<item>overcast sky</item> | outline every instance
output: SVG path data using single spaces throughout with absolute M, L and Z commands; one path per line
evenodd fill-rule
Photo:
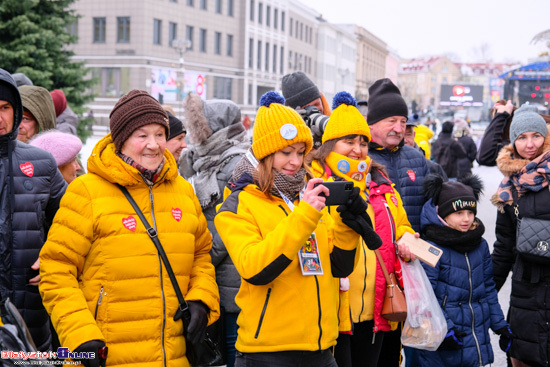
M 322 14 L 324 18 L 333 23 L 354 23 L 362 26 L 384 41 L 402 57 L 406 58 L 451 53 L 458 55 L 462 62 L 480 61 L 479 54 L 483 44 L 488 45 L 488 55 L 495 62 L 518 61 L 525 64 L 529 58 L 536 57 L 541 50 L 547 49 L 544 41 L 534 45 L 530 43 L 533 37 L 540 32 L 550 29 L 550 0 L 460 0 L 456 1 L 436 0 L 298 0 Z

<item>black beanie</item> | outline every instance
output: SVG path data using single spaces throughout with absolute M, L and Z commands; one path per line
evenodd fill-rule
M 453 122 L 449 121 L 445 121 L 442 125 L 442 130 L 440 130 L 444 133 L 452 133 L 454 125 Z
M 461 181 L 443 181 L 441 176 L 430 174 L 425 179 L 423 183 L 426 198 L 432 199 L 434 205 L 438 206 L 437 213 L 443 219 L 452 213 L 464 210 L 469 210 L 476 214 L 477 212 L 477 203 L 484 187 L 482 181 L 477 175 L 472 175 L 468 177 L 459 179 Z
M 8 82 L 2 81 L 2 87 L 0 87 L 0 100 L 2 100 L 10 103 L 14 110 L 15 111 L 17 106 L 16 102 L 16 98 L 20 100 L 20 97 L 15 95 L 15 88 L 14 86 L 9 84 Z
M 314 100 L 320 98 L 321 94 L 317 86 L 309 79 L 305 73 L 299 71 L 294 73 L 285 75 L 282 80 L 282 92 L 285 99 L 285 105 L 292 108 L 303 107 Z
M 377 81 L 369 87 L 369 94 L 367 120 L 368 124 L 371 125 L 383 119 L 393 116 L 402 116 L 408 119 L 408 107 L 399 90 L 390 79 L 384 78 Z
M 165 112 L 167 113 L 169 118 L 170 134 L 166 141 L 168 141 L 184 133 L 186 133 L 186 131 L 183 125 L 182 121 L 177 118 L 168 111 Z

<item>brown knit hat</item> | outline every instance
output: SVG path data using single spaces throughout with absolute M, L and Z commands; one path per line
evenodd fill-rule
M 167 140 L 169 135 L 169 123 L 168 116 L 159 102 L 146 91 L 136 90 L 132 90 L 117 102 L 110 114 L 110 126 L 112 139 L 115 145 L 116 151 L 120 151 L 124 143 L 136 129 L 149 124 L 155 123 L 165 127 Z

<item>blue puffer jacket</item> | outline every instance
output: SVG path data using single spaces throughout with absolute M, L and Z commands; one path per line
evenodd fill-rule
M 50 153 L 16 140 L 22 116 L 22 106 L 18 90 L 11 76 L 0 68 L 0 83 L 2 88 L 11 88 L 16 101 L 14 108 L 14 125 L 11 132 L 0 136 L 0 295 L 2 299 L 9 297 L 18 309 L 28 326 L 37 348 L 43 351 L 50 349 L 51 337 L 49 316 L 43 306 L 38 287 L 29 285 L 29 279 L 39 274 L 30 268 L 37 259 L 66 187 L 66 183 L 58 170 L 56 162 Z
M 446 318 L 448 329 L 455 328 L 467 334 L 462 339 L 464 346 L 459 350 L 440 350 L 434 351 L 416 350 L 417 365 L 427 367 L 457 366 L 455 367 L 484 366 L 493 362 L 494 356 L 490 340 L 489 329 L 495 331 L 508 326 L 498 301 L 497 293 L 493 277 L 492 263 L 487 243 L 481 236 L 484 230 L 482 223 L 477 219 L 479 226 L 473 230 L 462 232 L 443 226 L 437 215 L 436 209 L 430 199 L 423 207 L 421 222 L 423 238 L 443 249 L 443 254 L 435 268 L 422 263 Z M 465 252 L 461 252 L 447 246 L 451 243 L 459 243 L 469 249 Z M 433 241 L 440 234 L 444 235 L 441 240 Z
M 418 151 L 412 147 L 405 145 L 402 140 L 401 144 L 392 150 L 382 147 L 376 143 L 372 142 L 369 145 L 369 156 L 377 162 L 385 166 L 390 179 L 401 196 L 408 219 L 413 229 L 418 232 L 420 229 L 420 215 L 424 202 L 423 183 L 424 179 L 429 172 L 425 157 Z

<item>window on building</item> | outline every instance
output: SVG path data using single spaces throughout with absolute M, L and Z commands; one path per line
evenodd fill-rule
M 171 22 L 169 24 L 169 45 L 172 46 L 173 41 L 177 39 L 177 23 Z
M 289 70 L 292 70 L 292 58 L 293 54 L 292 51 L 289 51 L 288 67 Z
M 186 0 L 187 2 L 187 6 L 194 7 L 194 0 Z
M 250 21 L 254 21 L 255 8 L 254 4 L 255 6 L 254 0 L 250 0 Z
M 266 42 L 265 53 L 265 71 L 269 71 L 269 67 L 270 55 L 269 57 L 270 51 L 270 43 Z
M 130 85 L 129 81 L 130 73 L 130 68 L 92 68 L 92 78 L 100 81 L 92 87 L 93 94 L 101 97 L 112 98 L 119 98 L 130 91 Z
M 279 56 L 280 60 L 279 65 L 280 70 L 281 71 L 279 71 L 282 75 L 284 71 L 284 47 L 281 46 L 280 50 L 280 54 Z
M 130 41 L 130 17 L 117 17 L 117 43 L 129 43 Z
M 190 42 L 189 45 L 188 50 L 193 50 L 194 46 L 194 27 L 192 26 L 186 26 L 186 40 Z
M 260 70 L 261 68 L 261 60 L 262 42 L 259 40 L 258 39 L 257 46 L 257 69 Z
M 228 0 L 228 16 L 233 17 L 234 15 L 234 0 Z
M 214 51 L 216 55 L 221 55 L 221 40 L 222 36 L 220 32 L 215 32 L 215 36 L 214 43 L 215 41 L 214 47 Z
M 96 18 L 93 18 L 93 42 L 96 43 L 105 43 L 106 22 L 106 18 L 104 17 L 100 17 Z
M 309 31 L 309 43 L 312 44 L 313 44 L 313 40 L 312 36 L 313 36 L 312 32 L 312 28 L 310 26 Z
M 72 36 L 78 37 L 78 19 L 75 19 L 75 21 L 68 25 L 67 28 L 68 33 Z
M 266 25 L 269 26 L 270 26 L 271 20 L 270 22 L 271 16 L 271 8 L 268 4 L 266 7 Z
M 300 40 L 303 40 L 303 28 L 304 24 L 302 23 L 300 23 Z
M 252 84 L 248 84 L 248 105 L 252 105 Z
M 249 58 L 248 67 L 251 68 L 253 67 L 253 40 L 251 37 L 249 40 Z
M 233 35 L 228 34 L 227 37 L 227 45 L 226 56 L 232 57 L 233 55 Z
M 297 19 L 295 22 L 295 37 L 298 38 L 299 38 L 299 23 Z
M 277 72 L 276 64 L 277 60 L 277 54 L 276 56 L 277 50 L 277 45 L 274 44 L 273 47 L 272 67 L 273 74 Z
M 207 30 L 201 28 L 200 31 L 199 48 L 200 52 L 206 53 L 207 51 Z
M 216 0 L 216 2 L 215 9 L 216 13 L 221 14 L 222 12 L 222 0 Z
M 293 20 L 294 19 L 290 18 L 290 36 L 292 36 L 293 30 Z
M 276 30 L 278 27 L 278 9 L 275 8 L 274 10 L 274 14 L 273 25 Z
M 281 13 L 281 30 L 284 31 L 285 31 L 285 13 L 283 10 Z
M 262 24 L 263 19 L 262 14 L 263 16 L 263 3 L 259 2 L 258 5 L 258 23 L 261 24 Z
M 170 2 L 178 3 L 177 2 L 177 0 L 170 0 Z
M 207 0 L 200 0 L 200 9 L 205 10 L 207 10 Z
M 214 87 L 213 98 L 218 99 L 225 99 L 232 100 L 232 79 L 224 77 L 214 77 Z
M 162 41 L 162 36 L 161 32 L 162 28 L 162 21 L 158 19 L 154 19 L 154 25 L 153 40 L 153 44 L 160 45 L 161 45 Z

